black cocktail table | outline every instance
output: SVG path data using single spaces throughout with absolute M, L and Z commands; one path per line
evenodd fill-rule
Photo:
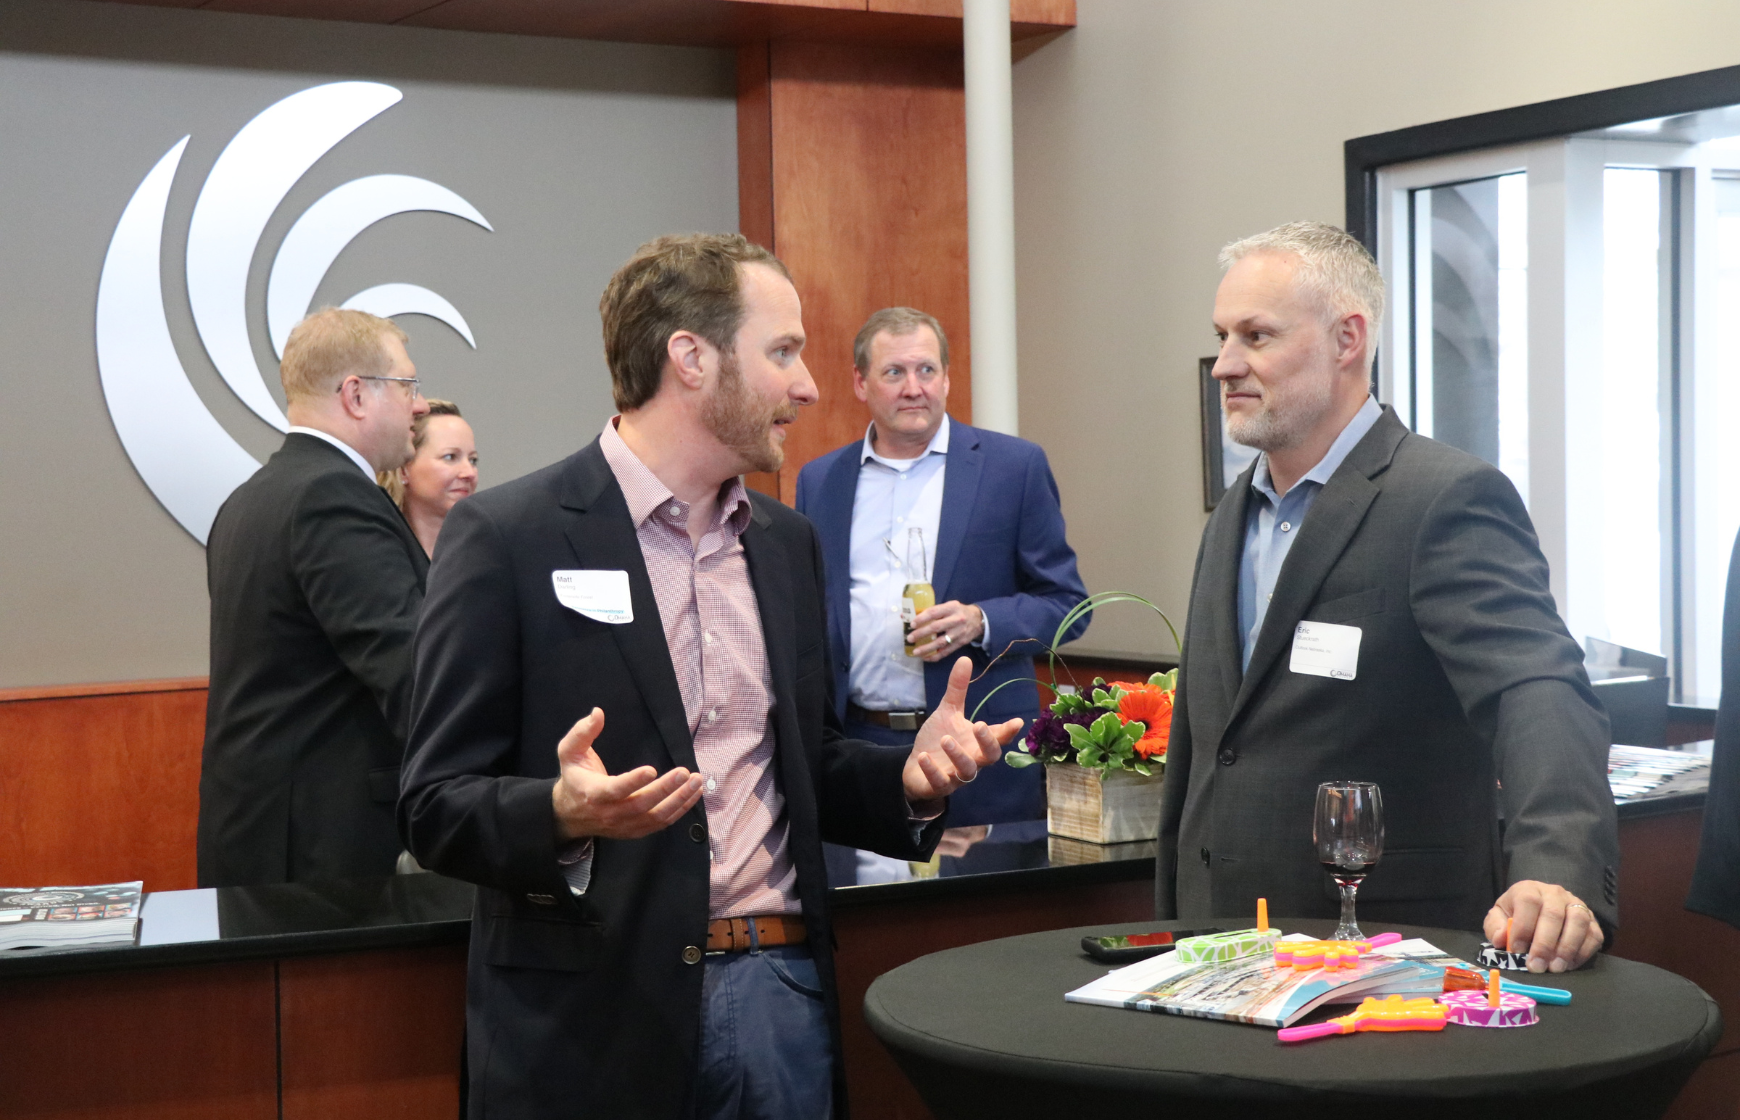
M 1039 1117 L 1259 1117 L 1270 1120 L 1332 1115 L 1347 1120 L 1416 1120 L 1439 1116 L 1483 1120 L 1495 1103 L 1549 1109 L 1523 1118 L 1660 1117 L 1723 1032 L 1715 1001 L 1690 982 L 1653 966 L 1605 956 L 1578 972 L 1533 980 L 1573 991 L 1570 1006 L 1542 1006 L 1539 1026 L 1490 1031 L 1453 1025 L 1438 1033 L 1363 1033 L 1291 1045 L 1277 1042 L 1273 1029 L 1064 1002 L 1063 995 L 1107 970 L 1079 950 L 1081 936 L 1168 928 L 1168 922 L 1062 930 L 986 942 L 922 957 L 880 977 L 869 989 L 863 1006 L 869 1023 L 939 1119 Z M 1367 926 L 1368 935 L 1394 929 L 1471 960 L 1480 939 L 1469 933 L 1404 926 Z M 1278 927 L 1319 937 L 1332 933 L 1334 922 L 1282 920 Z M 1248 928 L 1246 918 L 1217 920 L 1225 928 Z M 1344 1007 L 1320 1010 L 1307 1022 L 1346 1012 Z

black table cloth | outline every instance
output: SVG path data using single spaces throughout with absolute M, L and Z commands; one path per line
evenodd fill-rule
M 1581 971 L 1555 976 L 1506 975 L 1573 991 L 1570 1006 L 1541 1006 L 1538 1026 L 1500 1030 L 1448 1026 L 1438 1033 L 1362 1033 L 1291 1045 L 1278 1042 L 1271 1028 L 1069 1003 L 1062 996 L 1107 971 L 1079 949 L 1083 934 L 1130 933 L 1203 923 L 1149 923 L 1045 932 L 987 942 L 926 956 L 883 975 L 869 988 L 864 1006 L 867 1019 L 939 1119 L 1039 1117 L 1260 1117 L 1273 1120 L 1318 1116 L 1375 1118 L 1392 1109 L 1396 1120 L 1490 1116 L 1493 1104 L 1543 1109 L 1534 1118 L 1660 1117 L 1723 1032 L 1716 1003 L 1689 981 L 1649 965 L 1603 956 Z M 1394 929 L 1471 960 L 1480 940 L 1470 933 L 1402 926 L 1371 926 L 1367 935 Z M 1279 928 L 1323 938 L 1333 931 L 1333 922 L 1282 920 Z M 1318 1010 L 1306 1022 L 1346 1013 L 1346 1005 Z M 1216 920 L 1224 928 L 1248 928 L 1251 918 Z

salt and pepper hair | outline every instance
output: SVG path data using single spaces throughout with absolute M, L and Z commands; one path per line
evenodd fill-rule
M 1385 309 L 1385 290 L 1382 275 L 1373 257 L 1360 242 L 1338 227 L 1316 222 L 1294 222 L 1227 244 L 1218 255 L 1223 271 L 1245 257 L 1258 253 L 1291 254 L 1300 260 L 1296 278 L 1303 288 L 1316 298 L 1327 326 L 1348 314 L 1363 314 L 1368 324 L 1367 367 L 1375 353 L 1377 331 Z
M 415 418 L 412 425 L 413 441 L 413 456 L 420 451 L 427 441 L 429 420 L 437 416 L 462 417 L 460 409 L 454 402 L 437 398 L 424 398 L 429 407 L 427 413 Z M 377 482 L 403 511 L 406 497 L 406 488 L 400 477 L 400 469 L 377 472 Z
M 875 336 L 885 332 L 896 337 L 902 337 L 925 325 L 932 329 L 938 342 L 940 363 L 945 370 L 949 364 L 949 346 L 946 334 L 937 319 L 925 312 L 909 307 L 888 307 L 873 313 L 862 326 L 854 341 L 853 348 L 854 367 L 865 376 L 869 376 L 869 347 Z

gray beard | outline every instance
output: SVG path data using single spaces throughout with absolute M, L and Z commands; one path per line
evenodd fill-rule
M 1283 394 L 1271 391 L 1264 399 L 1262 409 L 1254 416 L 1243 417 L 1227 416 L 1228 434 L 1234 442 L 1265 452 L 1285 451 L 1301 443 L 1317 422 L 1332 406 L 1334 390 L 1332 382 L 1325 380 L 1320 385 L 1302 386 Z

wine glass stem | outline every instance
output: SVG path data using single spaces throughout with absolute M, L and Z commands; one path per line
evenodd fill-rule
M 1351 939 L 1359 939 L 1361 935 L 1358 929 L 1355 913 L 1356 896 L 1358 888 L 1358 882 L 1339 882 L 1341 907 L 1340 926 L 1337 932 L 1338 938 Z

